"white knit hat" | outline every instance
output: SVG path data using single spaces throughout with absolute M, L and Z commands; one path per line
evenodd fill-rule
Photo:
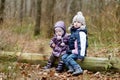
M 73 24 L 75 21 L 79 21 L 80 22 L 84 25 L 86 25 L 85 21 L 85 17 L 83 15 L 81 11 L 77 12 L 77 13 L 73 18 L 73 22 L 72 20 Z

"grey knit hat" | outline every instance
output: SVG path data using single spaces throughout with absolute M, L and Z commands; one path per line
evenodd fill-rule
M 77 13 L 73 18 L 73 22 L 72 20 L 73 24 L 75 21 L 80 21 L 78 22 L 82 23 L 82 25 L 86 25 L 85 21 L 85 17 L 83 15 L 81 11 L 77 12 Z

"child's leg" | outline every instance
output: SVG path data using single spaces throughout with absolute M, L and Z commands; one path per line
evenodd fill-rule
M 56 59 L 56 57 L 52 54 L 49 59 L 46 66 L 43 68 L 47 69 L 52 67 L 53 66 Z
M 62 59 L 66 66 L 69 70 L 66 72 L 70 73 L 74 72 L 74 70 L 71 65 L 67 62 L 67 57 L 71 54 L 64 54 L 62 57 Z
M 64 62 L 60 59 L 60 60 L 56 69 L 56 71 L 61 72 L 63 71 Z
M 80 66 L 75 60 L 77 60 L 77 55 L 75 54 L 71 54 L 71 55 L 67 57 L 67 62 L 74 68 L 75 72 L 73 72 L 73 75 L 78 75 L 82 73 L 83 71 Z
M 69 63 L 68 67 L 69 71 L 68 69 L 67 73 L 73 73 L 74 71 L 74 69 Z
M 69 54 L 65 54 L 62 56 L 62 60 L 66 65 L 67 66 L 68 65 L 67 60 L 67 56 L 68 58 Z

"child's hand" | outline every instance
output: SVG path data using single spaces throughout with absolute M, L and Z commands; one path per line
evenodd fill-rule
M 61 36 L 57 36 L 57 40 L 60 40 L 62 37 Z
M 78 59 L 80 62 L 84 60 L 81 59 Z
M 64 46 L 65 46 L 65 42 L 64 44 L 63 42 L 59 45 Z
M 54 42 L 51 46 L 54 47 L 55 47 L 55 46 Z

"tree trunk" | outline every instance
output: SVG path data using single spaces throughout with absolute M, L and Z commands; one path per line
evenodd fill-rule
M 27 0 L 24 0 L 24 12 L 23 10 L 24 14 L 24 17 L 27 17 Z
M 82 10 L 82 0 L 75 0 L 77 1 L 72 0 L 70 8 L 70 16 L 71 20 L 70 18 L 70 24 L 73 18 L 76 14 L 77 12 Z
M 48 0 L 47 3 L 46 7 L 47 5 L 46 9 L 47 7 L 46 12 L 46 18 L 47 16 L 46 20 L 47 18 L 46 23 L 46 27 L 47 25 L 46 29 L 47 27 L 47 32 L 46 30 L 47 34 L 46 37 L 49 38 L 51 38 L 53 36 L 53 32 L 54 20 L 54 10 L 55 0 L 51 0 L 51 1 Z
M 120 24 L 120 0 L 118 0 L 118 6 L 116 10 L 116 17 L 118 20 Z
M 17 2 L 18 1 L 14 0 L 14 10 L 13 17 L 16 17 L 17 7 Z
M 86 69 L 94 72 L 95 70 L 95 72 L 98 71 L 111 71 L 109 70 L 113 71 L 120 72 L 120 58 L 115 57 L 107 58 L 92 57 L 85 57 L 84 61 L 82 61 L 82 62 L 78 60 L 77 62 L 78 62 L 83 69 Z M 46 65 L 49 55 L 42 54 L 32 53 L 28 53 L 14 52 L 0 52 L 1 55 L 0 56 L 1 61 L 3 57 L 4 59 L 6 55 L 7 56 L 5 60 L 7 59 L 11 61 L 14 59 L 14 61 L 23 62 L 25 62 L 35 64 L 40 64 L 42 66 Z M 15 58 L 14 56 L 16 56 L 16 60 Z
M 98 12 L 101 13 L 102 13 L 102 12 L 104 9 L 104 5 L 105 1 L 103 0 L 98 0 Z
M 35 1 L 31 0 L 30 2 L 30 6 L 29 15 L 31 18 L 33 13 L 33 8 L 35 5 Z
M 80 6 L 80 11 L 82 11 L 82 3 L 83 5 L 82 0 L 79 0 Z
M 3 16 L 4 14 L 5 4 L 5 0 L 1 0 L 0 11 L 0 24 L 2 24 L 4 20 Z
M 22 27 L 23 15 L 23 2 L 25 1 L 21 0 L 20 10 L 20 14 L 19 19 L 20 17 L 20 23 Z
M 40 34 L 40 26 L 41 14 L 41 6 L 42 0 L 37 0 L 37 7 L 36 18 L 36 22 L 34 30 L 34 34 L 35 36 Z

